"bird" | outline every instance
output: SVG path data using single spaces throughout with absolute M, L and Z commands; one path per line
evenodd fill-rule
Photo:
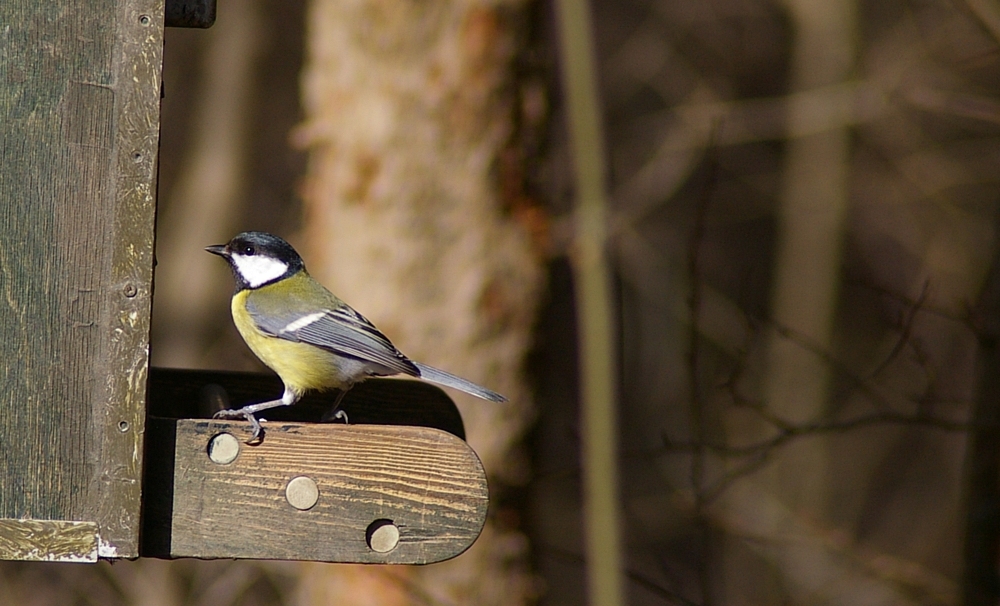
M 259 231 L 248 231 L 236 235 L 227 244 L 209 246 L 204 249 L 227 260 L 237 285 L 231 300 L 231 312 L 235 326 L 247 345 L 262 362 L 279 375 L 285 389 L 279 399 L 216 412 L 215 418 L 244 419 L 251 423 L 253 434 L 248 442 L 262 441 L 264 432 L 255 414 L 268 409 L 296 404 L 308 391 L 339 390 L 333 410 L 338 408 L 343 397 L 354 385 L 371 377 L 407 375 L 459 390 L 488 401 L 505 402 L 507 397 L 445 371 L 411 360 L 399 351 L 386 336 L 368 320 L 310 276 L 301 257 L 294 248 L 279 236 Z

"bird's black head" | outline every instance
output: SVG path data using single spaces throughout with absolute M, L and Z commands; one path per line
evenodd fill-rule
M 295 274 L 305 269 L 303 261 L 293 247 L 280 237 L 264 232 L 242 232 L 224 245 L 209 246 L 204 250 L 223 257 L 230 265 L 237 283 L 237 290 L 258 288 Z

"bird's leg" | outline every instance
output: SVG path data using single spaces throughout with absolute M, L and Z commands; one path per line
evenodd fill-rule
M 212 418 L 227 419 L 237 419 L 242 418 L 251 423 L 253 431 L 252 438 L 246 443 L 252 443 L 263 437 L 264 430 L 254 415 L 258 412 L 280 406 L 288 406 L 294 404 L 300 399 L 300 395 L 290 390 L 286 387 L 282 397 L 279 399 L 248 405 L 238 409 L 229 409 L 216 412 Z
M 344 424 L 349 424 L 348 416 L 346 412 L 338 409 L 348 390 L 349 389 L 340 389 L 336 399 L 332 407 L 321 417 L 321 422 L 327 422 L 331 420 L 343 420 Z

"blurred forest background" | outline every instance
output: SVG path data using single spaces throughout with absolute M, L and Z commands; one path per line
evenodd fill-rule
M 609 179 L 608 256 L 614 273 L 618 338 L 622 567 L 630 604 L 997 604 L 1000 597 L 1000 261 L 996 239 L 1000 144 L 1000 5 L 992 0 L 593 0 L 592 5 Z M 312 273 L 381 327 L 404 352 L 512 395 L 512 405 L 492 408 L 456 397 L 492 481 L 490 522 L 476 546 L 454 561 L 416 569 L 266 562 L 140 561 L 93 565 L 0 564 L 0 605 L 587 604 L 573 280 L 573 164 L 566 131 L 554 6 L 537 0 L 395 2 L 316 0 L 222 0 L 213 29 L 166 31 L 152 356 L 155 365 L 259 370 L 230 323 L 226 269 L 201 249 L 250 227 L 284 234 L 303 252 Z

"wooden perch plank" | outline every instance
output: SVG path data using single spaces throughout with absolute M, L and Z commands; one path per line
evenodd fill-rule
M 422 564 L 444 560 L 460 554 L 474 542 L 483 527 L 489 502 L 485 473 L 475 453 L 459 438 L 436 429 L 364 425 L 302 424 L 267 424 L 264 442 L 254 447 L 242 443 L 250 436 L 248 423 L 157 419 L 158 435 L 174 426 L 173 494 L 169 521 L 161 519 L 169 512 L 149 509 L 151 533 L 168 531 L 168 557 L 292 559 L 341 562 Z M 213 463 L 208 454 L 210 438 L 227 431 L 238 439 L 239 453 L 230 464 Z M 315 505 L 302 510 L 292 505 L 286 492 L 290 481 L 299 477 L 309 478 L 319 493 Z M 297 497 L 310 504 L 308 489 Z M 147 496 L 154 499 L 153 487 L 147 482 Z

